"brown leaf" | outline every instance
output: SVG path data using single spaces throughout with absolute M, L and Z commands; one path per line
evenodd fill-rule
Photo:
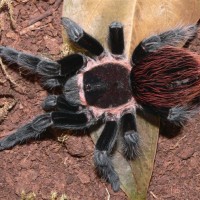
M 95 0 L 97 1 L 89 0 L 65 0 L 63 7 L 63 16 L 68 17 L 80 24 L 86 31 L 97 39 L 107 48 L 108 25 L 113 21 L 119 21 L 124 24 L 125 42 L 126 47 L 125 52 L 129 58 L 137 44 L 143 39 L 155 33 L 158 33 L 180 25 L 185 25 L 196 22 L 200 17 L 200 0 L 190 0 L 192 1 L 184 0 L 148 0 L 150 1 L 142 0 Z M 151 122 L 147 121 L 143 117 L 137 116 L 137 122 L 142 141 L 142 154 L 135 162 L 127 162 L 123 157 L 119 149 L 112 158 L 116 169 L 120 177 L 121 187 L 130 199 L 139 200 L 146 199 L 146 195 L 153 168 L 154 159 L 156 151 L 159 129 L 159 119 L 153 116 L 148 116 Z M 101 132 L 102 126 L 98 131 L 92 134 L 92 137 L 95 142 Z

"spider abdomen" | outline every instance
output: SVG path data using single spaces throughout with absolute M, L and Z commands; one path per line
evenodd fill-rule
M 200 96 L 200 56 L 196 54 L 190 52 L 184 49 L 168 46 L 163 48 L 162 48 L 155 52 L 151 53 L 146 57 L 137 65 L 133 67 L 131 74 L 133 94 L 137 101 L 144 105 L 150 105 L 155 107 L 166 108 L 170 108 L 179 105 L 183 105 L 192 102 L 195 98 Z
M 101 108 L 117 107 L 128 102 L 132 97 L 131 89 L 129 84 L 130 70 L 129 70 L 122 65 L 121 64 L 105 63 L 106 64 L 96 66 L 90 70 L 85 72 L 83 78 L 83 87 L 85 95 L 85 98 L 88 104 L 94 106 Z

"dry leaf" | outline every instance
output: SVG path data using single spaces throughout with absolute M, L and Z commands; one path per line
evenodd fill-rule
M 161 0 L 148 0 L 150 1 L 142 0 L 95 0 L 97 1 L 89 0 L 65 0 L 63 7 L 63 16 L 68 17 L 80 24 L 88 33 L 92 35 L 102 43 L 106 49 L 107 43 L 108 27 L 111 22 L 115 21 L 119 21 L 124 24 L 125 42 L 126 47 L 125 52 L 129 58 L 137 44 L 143 39 L 155 33 L 158 33 L 177 26 L 195 23 L 200 17 L 200 0 Z M 139 200 L 146 199 L 146 195 L 149 183 L 151 177 L 156 149 L 159 130 L 158 126 L 159 124 L 159 119 L 150 115 L 148 119 L 151 119 L 152 123 L 139 116 L 137 118 L 137 122 L 143 145 L 142 148 L 142 156 L 134 162 L 128 163 L 123 157 L 119 150 L 115 153 L 113 161 L 116 168 L 119 174 L 121 182 L 121 187 L 130 199 Z M 101 131 L 102 126 L 98 131 L 92 134 L 93 139 L 96 141 Z

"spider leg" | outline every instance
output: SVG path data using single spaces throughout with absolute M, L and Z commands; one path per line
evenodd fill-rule
M 86 62 L 86 58 L 81 54 L 75 54 L 69 55 L 61 59 L 56 62 L 51 60 L 49 60 L 29 54 L 21 52 L 9 47 L 0 46 L 0 57 L 4 58 L 8 61 L 12 63 L 16 63 L 21 66 L 33 72 L 33 73 L 41 75 L 47 78 L 47 79 L 44 83 L 44 85 L 48 85 L 51 87 L 62 85 L 63 83 L 64 76 L 66 76 L 76 72 L 87 64 Z
M 122 124 L 122 131 L 124 135 L 123 136 L 123 152 L 125 157 L 129 160 L 135 159 L 140 154 L 139 145 L 140 141 L 139 135 L 137 131 L 136 121 L 136 117 L 135 114 L 129 113 L 125 113 L 127 114 L 124 114 L 121 120 Z
M 149 53 L 154 52 L 160 48 L 161 48 L 168 45 L 171 46 L 176 46 L 180 43 L 182 42 L 186 42 L 189 39 L 193 38 L 197 32 L 198 30 L 198 26 L 194 24 L 194 25 L 185 26 L 176 28 L 159 34 L 158 35 L 154 35 L 145 39 L 141 41 L 135 49 L 132 55 L 132 61 L 134 64 L 138 64 L 143 58 L 149 54 Z
M 96 122 L 92 117 L 88 111 L 84 110 L 83 110 L 79 112 L 63 112 L 57 111 L 49 113 L 43 114 L 37 117 L 31 122 L 20 128 L 14 133 L 0 140 L 0 150 L 2 150 L 10 148 L 29 139 L 34 138 L 38 138 L 42 133 L 46 131 L 47 128 L 52 127 L 63 129 L 77 130 L 86 128 L 92 125 Z
M 42 108 L 46 111 L 58 110 L 59 111 L 70 111 L 74 112 L 79 110 L 79 106 L 72 105 L 67 102 L 65 96 L 63 95 L 49 95 L 44 101 L 42 104 Z
M 64 27 L 67 32 L 69 37 L 72 41 L 76 43 L 83 48 L 87 50 L 91 53 L 98 56 L 104 52 L 104 49 L 102 45 L 94 38 L 88 34 L 76 23 L 70 19 L 65 17 L 62 18 L 62 23 Z
M 63 104 L 65 100 L 65 105 L 67 109 L 70 107 L 69 111 L 70 109 L 75 110 L 80 107 L 79 106 L 83 105 L 82 104 L 80 99 L 80 95 L 81 95 L 79 83 L 78 76 L 75 75 L 73 76 L 67 80 L 63 87 L 63 92 L 64 96 L 60 97 L 59 96 L 59 101 L 62 101 Z M 55 102 L 56 98 L 55 96 L 52 96 L 48 97 L 45 104 L 44 105 L 44 109 L 47 110 L 48 110 L 54 107 L 55 106 Z M 61 104 L 58 101 L 59 105 Z M 63 109 L 65 109 L 64 107 Z
M 116 191 L 118 191 L 120 186 L 119 179 L 119 178 L 115 170 L 114 169 L 113 165 L 109 156 L 111 152 L 116 141 L 117 136 L 118 132 L 118 125 L 116 121 L 107 121 L 105 125 L 104 129 L 98 140 L 96 144 L 96 150 L 95 148 L 94 159 L 95 165 L 97 169 L 101 176 L 107 180 L 111 185 L 113 190 Z
M 78 71 L 82 68 L 87 65 L 87 61 L 86 57 L 82 54 L 70 54 L 72 55 L 68 55 L 64 57 L 57 61 L 60 65 L 61 66 L 60 70 L 60 74 L 63 75 L 68 75 L 74 73 Z
M 48 77 L 42 78 L 41 82 L 42 86 L 46 89 L 60 88 L 64 88 L 63 87 L 66 82 L 66 77 L 64 76 L 60 77 L 62 76 L 55 76 L 57 77 L 46 78 Z
M 50 88 L 50 89 L 58 87 L 60 87 L 62 88 L 66 82 L 66 76 L 68 76 L 68 77 L 73 75 L 82 68 L 84 68 L 87 64 L 87 60 L 85 56 L 81 54 L 72 54 L 64 57 L 57 61 L 57 62 L 60 66 L 60 76 L 51 77 L 47 77 L 47 75 L 42 81 L 42 85 L 46 88 Z
M 196 114 L 199 113 L 199 103 L 195 104 L 191 104 L 183 106 L 176 106 L 170 109 L 169 110 L 167 117 L 167 120 L 175 124 L 176 125 L 182 126 L 190 119 Z
M 109 29 L 109 43 L 112 54 L 120 55 L 123 54 L 124 48 L 124 40 L 123 25 L 119 22 L 114 22 L 110 24 Z
M 63 89 L 63 93 L 67 102 L 71 105 L 74 106 L 81 105 L 80 94 L 80 87 L 78 81 L 78 77 L 76 76 L 75 76 L 71 77 L 71 78 L 67 80 L 66 84 L 65 84 Z

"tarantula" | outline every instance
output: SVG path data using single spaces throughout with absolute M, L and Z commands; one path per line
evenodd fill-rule
M 185 49 L 176 46 L 181 42 L 183 42 L 193 37 L 198 29 L 197 25 L 192 25 L 173 29 L 163 33 L 149 37 L 140 42 L 133 52 L 130 63 L 124 54 L 124 42 L 123 25 L 119 22 L 114 22 L 109 25 L 109 44 L 111 52 L 106 51 L 98 41 L 88 34 L 76 23 L 68 18 L 62 18 L 62 23 L 68 34 L 70 40 L 86 50 L 94 56 L 89 57 L 80 53 L 69 55 L 57 61 L 49 60 L 18 51 L 9 47 L 0 46 L 0 56 L 10 62 L 14 62 L 33 72 L 45 78 L 42 83 L 45 88 L 62 88 L 62 94 L 58 95 L 49 95 L 42 105 L 43 109 L 48 112 L 37 117 L 31 122 L 20 128 L 14 133 L 6 137 L 0 141 L 0 150 L 8 149 L 28 139 L 37 138 L 49 127 L 74 130 L 89 128 L 99 122 L 106 124 L 96 144 L 94 155 L 94 163 L 99 173 L 111 184 L 113 191 L 118 191 L 120 186 L 119 178 L 114 168 L 110 157 L 118 135 L 120 131 L 123 139 L 123 148 L 124 156 L 128 159 L 133 159 L 138 156 L 140 142 L 136 124 L 136 108 L 141 107 L 148 109 L 156 113 L 172 122 L 182 124 L 195 113 L 199 105 L 200 91 L 200 56 Z

